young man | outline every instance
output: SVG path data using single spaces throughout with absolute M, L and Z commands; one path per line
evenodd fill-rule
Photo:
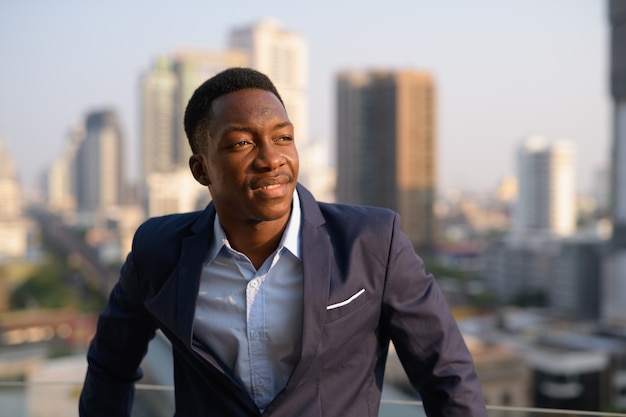
M 204 211 L 150 219 L 139 228 L 119 280 L 101 317 L 88 354 L 89 367 L 80 401 L 81 416 L 129 416 L 135 381 L 141 377 L 140 362 L 157 327 L 171 341 L 174 358 L 176 416 L 375 417 L 378 413 L 386 357 L 391 339 L 414 387 L 420 392 L 428 416 L 487 416 L 470 354 L 439 289 L 399 227 L 399 216 L 385 209 L 318 203 L 305 188 L 297 184 L 298 161 L 293 128 L 278 92 L 267 77 L 251 69 L 235 68 L 220 73 L 200 86 L 189 101 L 184 125 L 192 150 L 190 168 L 195 179 L 210 190 L 213 201 Z

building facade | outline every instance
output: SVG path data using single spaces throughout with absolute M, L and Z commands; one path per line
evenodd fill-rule
M 613 325 L 618 325 L 626 330 L 626 310 L 623 306 L 626 302 L 626 2 L 618 0 L 609 0 L 609 17 L 611 29 L 610 36 L 610 86 L 613 103 L 613 134 L 611 158 L 611 176 L 610 211 L 613 224 L 613 231 L 604 264 L 603 293 L 603 319 Z
M 554 236 L 568 236 L 573 234 L 576 229 L 575 153 L 573 145 L 565 141 L 550 143 L 540 136 L 530 136 L 524 139 L 517 152 L 518 196 L 515 206 L 514 223 L 514 232 L 519 235 L 535 234 L 539 233 Z
M 177 143 L 177 137 L 179 126 L 176 121 L 177 114 L 175 97 L 177 84 L 175 75 L 173 71 L 173 61 L 168 57 L 163 56 L 156 59 L 151 70 L 143 75 L 140 82 L 141 112 L 141 174 L 144 179 L 154 172 L 170 172 L 175 169 L 179 161 L 179 147 Z
M 76 192 L 77 209 L 89 223 L 95 213 L 121 204 L 125 185 L 124 142 L 117 115 L 113 110 L 100 110 L 89 113 L 85 120 L 85 136 L 76 153 L 75 170 L 77 183 Z
M 62 215 L 68 217 L 74 214 L 77 208 L 77 186 L 79 180 L 77 174 L 77 152 L 85 138 L 84 122 L 71 128 L 66 138 L 66 143 L 61 155 L 53 161 L 47 176 L 47 197 L 48 209 L 54 212 Z
M 427 73 L 411 71 L 385 72 L 345 72 L 337 75 L 337 156 L 338 160 L 337 201 L 342 203 L 370 205 L 391 208 L 402 216 L 402 228 L 416 248 L 429 249 L 434 245 L 435 235 L 434 205 L 436 192 L 437 176 L 435 97 L 435 86 L 432 76 Z

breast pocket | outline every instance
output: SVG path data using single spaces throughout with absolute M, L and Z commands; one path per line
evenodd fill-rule
M 337 301 L 327 305 L 326 310 L 327 323 L 329 323 L 349 315 L 363 307 L 367 303 L 368 297 L 367 291 L 363 288 L 346 297 L 341 298 Z

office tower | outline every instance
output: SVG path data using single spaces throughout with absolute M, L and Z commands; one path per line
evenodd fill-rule
M 576 224 L 576 210 L 574 148 L 569 142 L 561 141 L 550 143 L 540 136 L 530 136 L 525 138 L 518 150 L 517 159 L 518 182 L 519 186 L 514 218 L 514 232 L 519 236 L 542 234 L 556 236 L 569 236 L 575 232 Z
M 435 233 L 434 203 L 436 188 L 435 88 L 431 74 L 411 71 L 385 72 L 374 71 L 370 72 L 347 72 L 337 75 L 337 154 L 338 160 L 337 201 L 343 203 L 361 204 L 385 207 L 398 211 L 402 218 L 402 228 L 416 248 L 427 249 L 434 245 Z
M 49 210 L 65 215 L 74 214 L 77 207 L 76 195 L 78 180 L 78 176 L 76 171 L 77 165 L 77 153 L 81 145 L 85 138 L 84 124 L 81 123 L 71 129 L 68 134 L 64 150 L 60 156 L 52 164 L 48 172 L 47 179 L 47 202 Z
M 611 157 L 611 184 L 610 209 L 613 226 L 613 231 L 604 265 L 605 271 L 603 284 L 603 319 L 612 324 L 619 324 L 626 329 L 626 272 L 626 2 L 619 0 L 609 0 L 609 19 L 611 28 L 610 37 L 610 89 L 613 101 L 613 135 Z
M 296 139 L 303 144 L 308 140 L 309 130 L 308 124 L 307 69 L 307 46 L 305 40 L 297 33 L 283 28 L 276 20 L 266 19 L 251 25 L 234 29 L 230 35 L 229 47 L 244 51 L 248 57 L 250 66 L 268 75 L 276 86 L 282 98 L 290 118 L 295 127 Z
M 177 165 L 177 156 L 179 151 L 176 141 L 179 126 L 176 122 L 176 79 L 173 69 L 173 61 L 167 57 L 158 57 L 151 70 L 142 76 L 140 89 L 141 99 L 141 174 L 144 179 L 154 172 L 171 172 Z
M 76 167 L 77 205 L 79 211 L 89 217 L 93 216 L 98 211 L 116 206 L 121 204 L 124 181 L 124 158 L 123 139 L 116 113 L 111 110 L 103 110 L 89 113 L 86 118 L 85 125 L 85 136 L 77 151 Z

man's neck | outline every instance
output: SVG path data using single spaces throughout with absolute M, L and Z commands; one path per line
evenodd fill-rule
M 258 270 L 269 256 L 274 252 L 279 245 L 288 222 L 289 218 L 288 216 L 284 219 L 258 223 L 241 223 L 234 225 L 222 225 L 225 233 L 232 248 L 242 253 L 248 257 L 256 269 Z

